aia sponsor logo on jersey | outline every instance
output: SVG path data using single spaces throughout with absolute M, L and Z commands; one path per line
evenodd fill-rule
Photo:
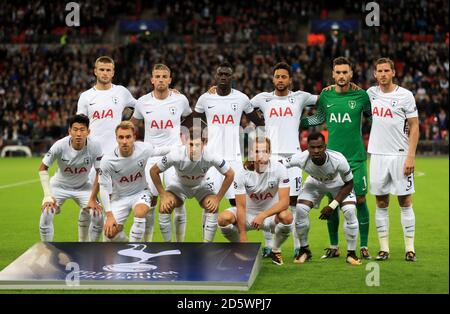
M 76 174 L 81 174 L 87 172 L 87 169 L 84 167 L 77 168 L 75 167 L 72 168 L 72 167 L 67 166 L 64 170 L 63 172 L 65 173 Z
M 150 128 L 153 129 L 170 129 L 174 128 L 174 126 L 172 120 L 168 119 L 170 120 L 162 120 L 156 121 L 158 120 L 152 120 L 150 124 Z
M 250 199 L 257 201 L 263 201 L 268 199 L 272 199 L 273 197 L 272 193 L 271 192 L 268 192 L 264 193 L 251 193 L 249 197 L 250 197 Z
M 232 124 L 236 123 L 234 121 L 233 115 L 217 115 L 216 113 L 213 117 L 212 122 L 210 123 L 215 124 Z
M 99 119 L 110 118 L 114 118 L 113 111 L 112 109 L 109 109 L 105 110 L 97 110 L 93 113 L 92 118 L 94 120 Z
M 389 118 L 393 118 L 393 115 L 391 110 L 389 109 L 391 108 L 385 108 L 383 107 L 379 108 L 376 106 L 375 105 L 372 111 L 372 116 L 376 117 Z
M 276 117 L 293 117 L 293 113 L 291 107 L 274 107 L 276 108 L 271 108 L 269 115 L 269 118 Z
M 142 176 L 141 172 L 139 172 L 134 175 L 132 174 L 128 176 L 122 176 L 119 181 L 119 183 L 131 183 L 137 181 L 137 180 L 142 179 L 143 176 Z
M 347 112 L 341 115 L 341 113 L 339 112 L 337 113 L 331 113 L 330 116 L 329 122 L 342 123 L 349 122 L 351 123 L 352 121 L 350 117 L 349 113 L 347 113 Z

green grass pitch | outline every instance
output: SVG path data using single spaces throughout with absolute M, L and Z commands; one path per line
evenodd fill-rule
M 340 237 L 341 257 L 333 260 L 321 260 L 320 257 L 328 243 L 326 223 L 318 219 L 318 209 L 311 211 L 310 245 L 313 253 L 313 261 L 302 265 L 293 264 L 292 239 L 288 239 L 283 248 L 285 263 L 282 267 L 273 265 L 269 259 L 265 259 L 259 275 L 254 284 L 248 293 L 438 293 L 449 293 L 449 223 L 449 184 L 448 158 L 417 158 L 416 165 L 415 193 L 413 202 L 416 218 L 416 250 L 418 259 L 416 263 L 408 263 L 404 261 L 404 249 L 399 207 L 396 199 L 391 198 L 390 215 L 390 235 L 391 257 L 389 261 L 377 263 L 380 270 L 380 286 L 366 286 L 366 278 L 372 270 L 365 260 L 362 266 L 357 267 L 346 264 L 344 256 L 346 245 L 341 226 Z M 39 241 L 38 226 L 42 193 L 37 173 L 40 158 L 1 158 L 0 166 L 0 270 L 5 267 L 35 243 Z M 61 214 L 55 217 L 55 241 L 77 241 L 77 220 L 78 210 L 72 200 L 63 205 Z M 186 241 L 201 241 L 201 229 L 200 208 L 195 202 L 189 201 L 186 206 L 188 210 L 188 222 L 186 236 Z M 368 199 L 371 216 L 369 247 L 371 254 L 375 255 L 379 248 L 374 221 L 375 205 L 374 197 L 369 194 Z M 262 241 L 263 237 L 261 232 L 249 232 L 249 241 Z M 154 240 L 159 241 L 163 240 L 156 225 Z M 214 241 L 225 241 L 219 231 Z M 156 293 L 180 293 L 180 291 L 159 291 Z M 20 293 L 24 291 L 2 291 L 9 293 Z M 99 291 L 82 291 L 74 293 L 90 293 Z M 225 200 L 220 209 L 227 208 Z M 205 291 L 191 291 L 195 293 L 205 293 Z M 131 219 L 126 226 L 129 231 Z M 127 293 L 128 291 L 111 292 L 114 293 Z M 44 293 L 49 291 L 38 291 Z

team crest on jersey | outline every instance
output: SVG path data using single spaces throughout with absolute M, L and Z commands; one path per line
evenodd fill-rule
M 271 189 L 275 187 L 277 183 L 276 181 L 269 181 L 268 184 L 269 188 Z
M 91 164 L 90 163 L 90 157 L 85 157 L 84 159 L 84 163 L 87 165 Z
M 119 102 L 119 98 L 117 96 L 113 96 L 112 99 L 113 103 L 116 104 Z
M 176 113 L 176 108 L 174 107 L 169 107 L 169 112 L 173 115 L 177 114 Z
M 293 97 L 288 97 L 289 102 L 292 104 L 294 104 L 295 101 Z
M 231 109 L 234 111 L 236 111 L 238 107 L 238 104 L 236 103 L 232 103 L 231 105 Z
M 391 102 L 391 106 L 394 107 L 398 104 L 398 101 L 396 100 L 392 100 Z
M 143 167 L 144 165 L 144 159 L 142 159 L 137 162 L 137 163 L 139 167 Z
M 351 109 L 355 109 L 356 105 L 356 101 L 352 100 L 348 101 L 348 104 Z

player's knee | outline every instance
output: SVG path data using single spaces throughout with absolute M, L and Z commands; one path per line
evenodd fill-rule
M 405 196 L 398 196 L 398 200 L 400 208 L 401 207 L 410 207 L 412 204 L 412 199 L 411 195 L 407 195 Z
M 356 208 L 354 204 L 346 204 L 341 207 L 341 208 L 343 212 L 345 220 L 349 222 L 354 222 L 356 219 L 357 221 L 356 214 Z
M 296 220 L 300 220 L 299 221 L 307 218 L 309 214 L 311 207 L 305 204 L 301 203 L 300 203 L 296 205 Z
M 135 217 L 140 218 L 145 218 L 148 212 L 149 208 L 147 206 L 143 205 L 139 206 L 139 205 L 135 207 L 134 211 Z
M 293 220 L 293 216 L 291 212 L 287 210 L 285 210 L 281 212 L 278 214 L 279 223 L 280 222 L 286 225 L 290 225 L 291 224 Z
M 389 196 L 377 196 L 376 199 L 376 203 L 377 207 L 382 208 L 388 208 L 389 206 Z
M 357 204 L 361 204 L 365 202 L 366 202 L 366 198 L 365 195 L 359 195 L 361 196 L 356 196 Z
M 218 225 L 221 227 L 223 227 L 233 223 L 233 218 L 232 214 L 226 211 L 222 213 L 221 213 L 218 218 Z

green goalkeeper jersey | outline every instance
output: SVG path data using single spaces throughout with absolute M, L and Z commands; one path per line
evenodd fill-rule
M 368 117 L 371 115 L 371 108 L 369 96 L 366 91 L 362 89 L 356 90 L 350 90 L 347 92 L 337 93 L 334 86 L 331 90 L 321 92 L 316 114 L 312 116 L 306 117 L 301 120 L 301 127 L 307 127 L 320 125 L 326 122 L 329 134 L 327 148 L 340 152 L 345 156 L 349 163 L 356 162 L 365 161 L 367 157 L 361 131 L 363 114 Z

